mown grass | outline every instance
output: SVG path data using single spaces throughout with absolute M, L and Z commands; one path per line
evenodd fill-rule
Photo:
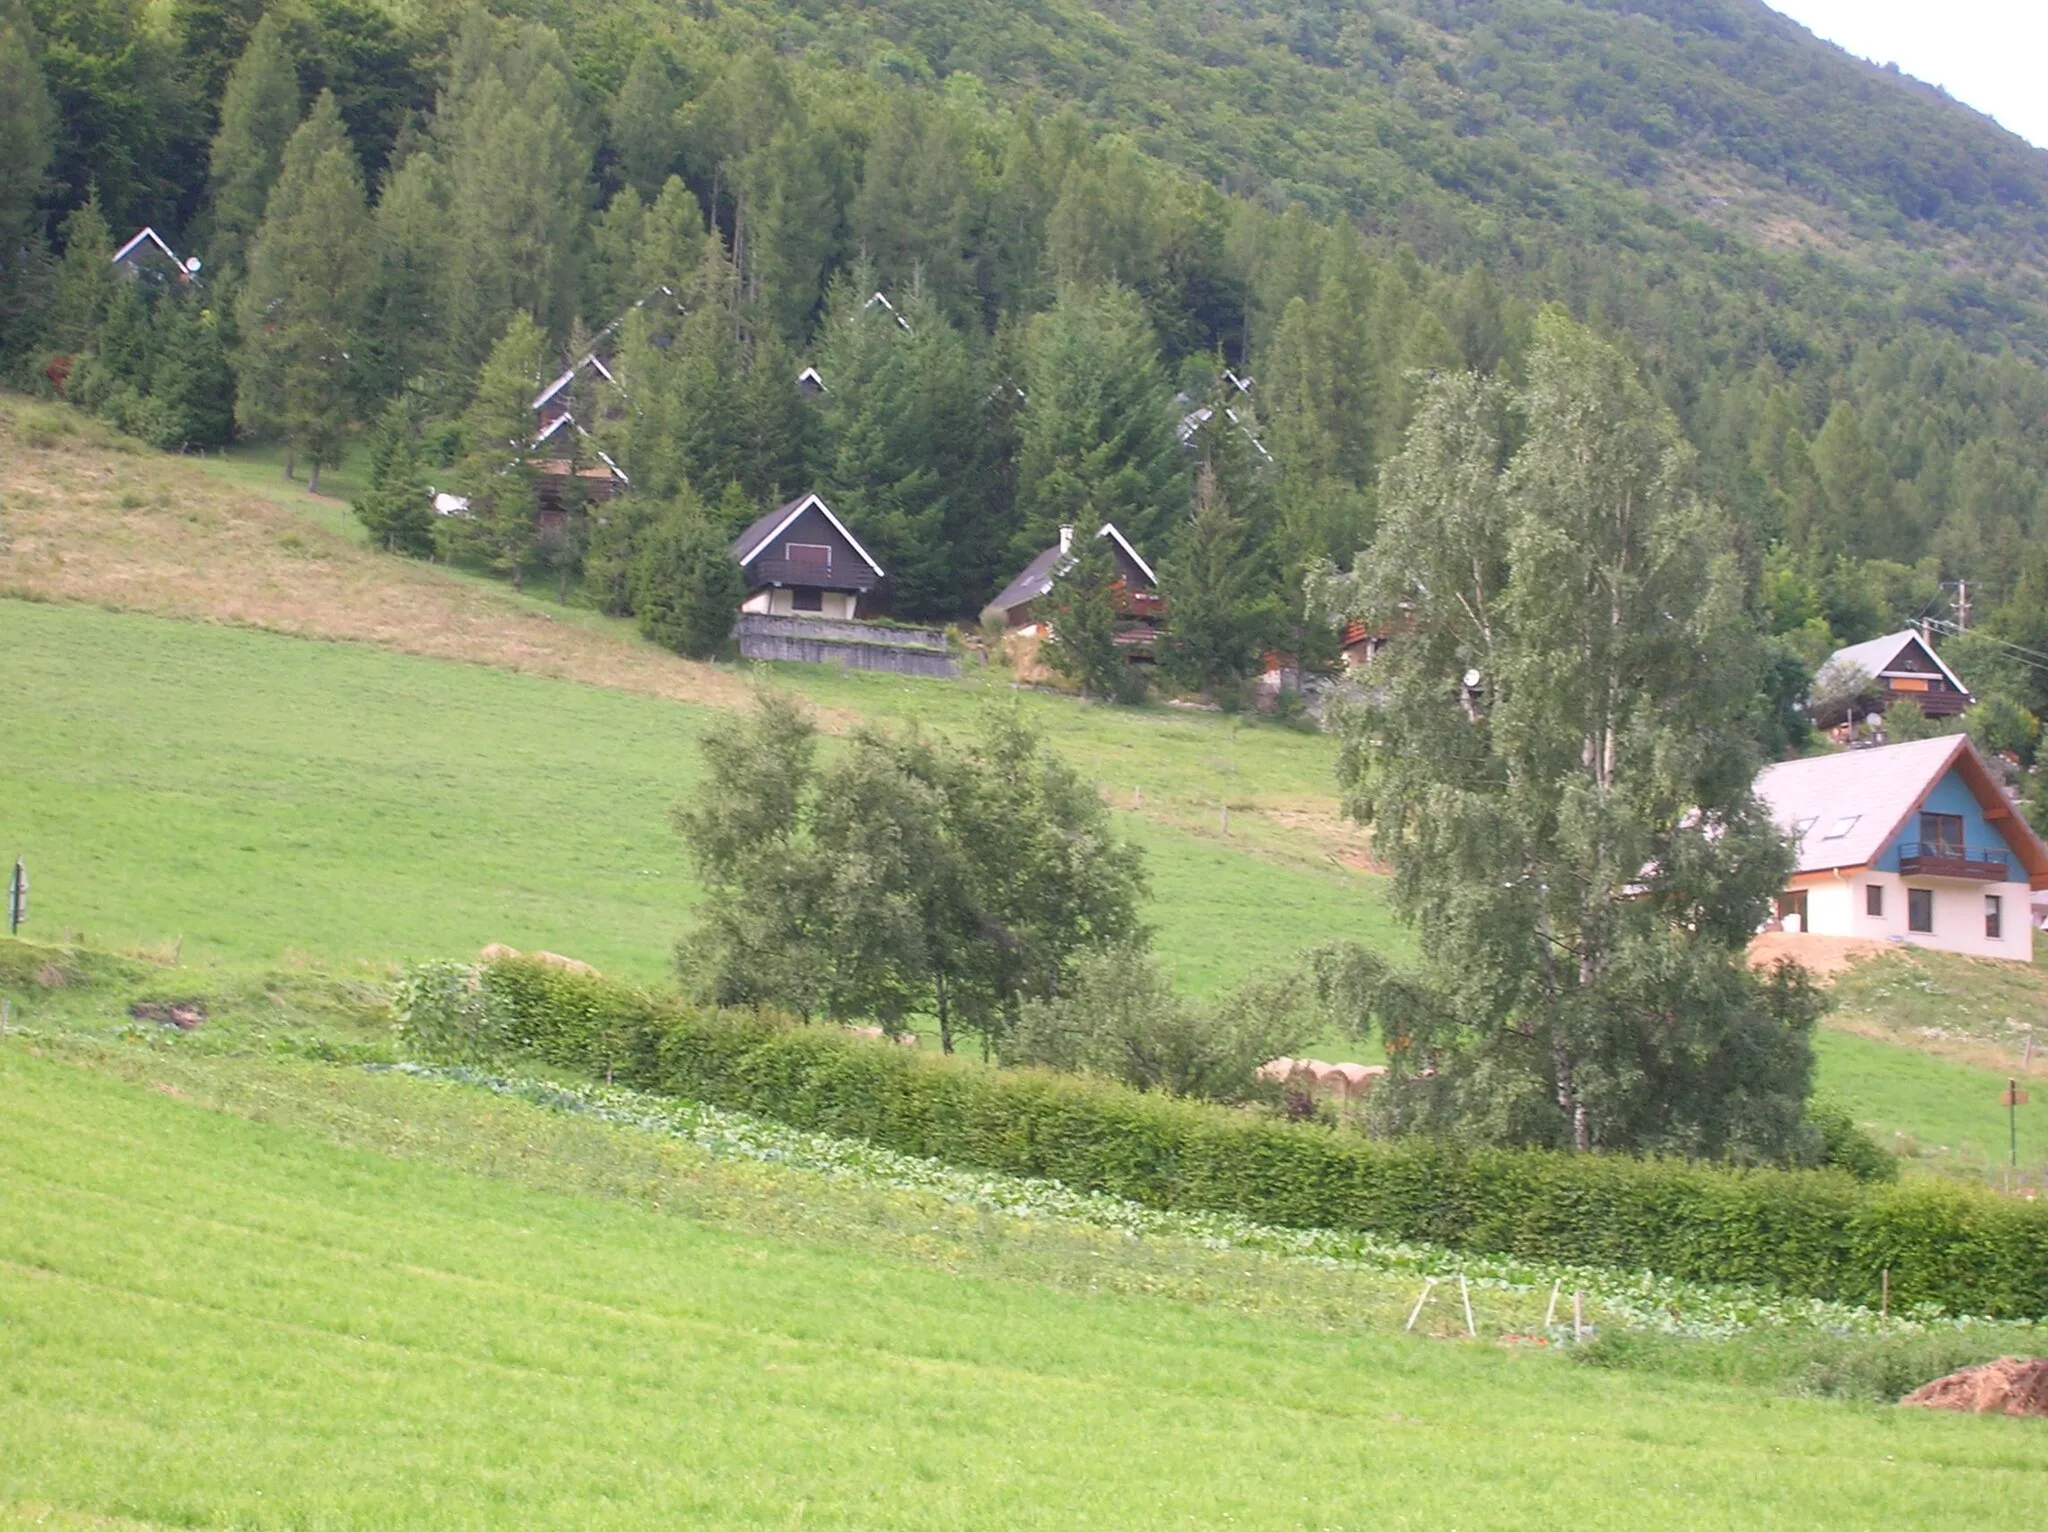
M 2034 1078 L 2029 1102 L 2011 1116 L 2000 1102 L 2008 1077 L 2004 1073 L 1825 1027 L 1815 1035 L 1821 1092 L 1847 1105 L 1883 1147 L 1901 1155 L 1908 1168 L 1989 1180 L 2001 1186 L 2040 1188 L 2048 1185 L 2048 1080 Z M 2009 1127 L 2017 1127 L 2017 1167 L 2013 1167 Z
M 84 933 L 106 945 L 181 952 L 186 961 L 269 961 L 290 953 L 374 964 L 468 952 L 489 941 L 562 951 L 645 981 L 662 976 L 697 889 L 665 813 L 699 783 L 698 738 L 715 713 L 637 694 L 339 645 L 60 606 L 0 601 L 0 640 L 9 658 L 5 791 L 0 793 L 0 847 L 27 854 L 33 879 L 32 934 Z M 1125 826 L 1147 847 L 1156 895 L 1147 910 L 1164 961 L 1194 988 L 1214 988 L 1313 941 L 1390 932 L 1376 880 L 1350 869 L 1234 850 L 1233 843 L 1127 817 Z
M 206 1060 L 130 1044 L 110 1061 L 0 1042 L 1 1503 L 20 1520 L 99 1517 L 150 1525 L 948 1526 L 1971 1527 L 2024 1519 L 2048 1461 L 2048 1440 L 2030 1423 L 1886 1413 L 1723 1385 L 1572 1368 L 1551 1356 L 1387 1334 L 1339 1313 L 1327 1324 L 1145 1294 L 1119 1280 L 1022 1281 L 999 1235 L 889 1205 L 901 1253 L 854 1248 L 834 1225 L 766 1234 L 698 1215 L 713 1196 L 756 1207 L 775 1172 L 663 1203 L 689 1167 L 612 1154 L 614 1134 L 571 1123 L 574 1151 L 529 1107 L 332 1067 Z M 413 1137 L 399 1158 L 350 1138 Z M 782 1180 L 784 1199 L 834 1201 Z M 455 1143 L 474 1171 L 436 1162 Z M 1106 1275 L 1124 1264 L 1107 1248 L 1092 1263 Z

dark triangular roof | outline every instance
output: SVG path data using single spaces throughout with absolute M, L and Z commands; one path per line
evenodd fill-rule
M 743 567 L 753 562 L 772 542 L 775 537 L 807 509 L 814 505 L 872 570 L 878 579 L 885 578 L 885 572 L 823 499 L 813 492 L 784 503 L 756 520 L 733 541 L 732 554 Z

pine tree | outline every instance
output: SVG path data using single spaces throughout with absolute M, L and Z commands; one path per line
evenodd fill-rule
M 1813 442 L 1810 455 L 1821 507 L 1821 522 L 1811 530 L 1809 548 L 1824 553 L 1851 553 L 1865 557 L 1891 557 L 1905 551 L 1893 525 L 1891 474 L 1864 429 L 1859 413 L 1845 400 L 1836 404 Z
M 667 41 L 656 37 L 644 43 L 635 55 L 621 86 L 611 115 L 611 140 L 618 153 L 620 168 L 628 187 L 644 201 L 653 202 L 677 166 L 683 147 L 679 114 L 684 101 L 684 86 L 677 62 Z
M 189 290 L 166 295 L 158 304 L 154 316 L 155 345 L 147 386 L 156 416 L 155 444 L 168 449 L 224 447 L 233 436 L 235 381 L 221 333 L 220 316 L 205 304 L 200 293 Z
M 530 448 L 532 429 L 531 401 L 542 385 L 548 348 L 545 335 L 529 314 L 515 312 L 479 372 L 475 394 L 461 421 L 463 452 L 457 476 L 469 504 L 466 516 L 445 518 L 440 529 L 444 549 L 451 557 L 474 558 L 523 589 L 524 577 L 539 557 L 535 523 L 538 506 L 535 469 Z
M 1077 528 L 1073 561 L 1058 575 L 1045 605 L 1050 634 L 1042 650 L 1045 660 L 1059 673 L 1080 685 L 1084 695 L 1122 702 L 1137 701 L 1143 694 L 1143 679 L 1135 675 L 1116 639 L 1119 619 L 1115 596 L 1118 573 L 1107 539 Z
M 677 296 L 686 293 L 697 280 L 712 249 L 707 237 L 702 208 L 679 176 L 668 176 L 652 205 L 646 209 L 635 240 L 629 292 L 622 295 L 625 302 L 636 302 L 664 287 Z
M 1021 527 L 1010 543 L 1012 556 L 1022 562 L 1052 542 L 1060 526 L 1115 524 L 1141 548 L 1158 544 L 1187 500 L 1186 464 L 1174 434 L 1171 408 L 1150 325 L 1131 290 L 1112 285 L 1094 289 L 1064 288 L 1054 308 L 1032 320 L 1025 348 L 1027 398 L 1020 423 L 1017 502 Z
M 645 230 L 646 209 L 638 192 L 629 185 L 616 193 L 591 228 L 591 246 L 583 270 L 582 312 L 586 316 L 601 316 L 597 322 L 609 322 L 644 296 L 635 271 Z
M 92 347 L 122 281 L 109 259 L 113 248 L 96 190 L 66 218 L 62 231 L 64 253 L 52 283 L 50 314 L 43 338 L 50 351 L 73 356 Z
M 635 558 L 632 579 L 635 615 L 642 633 L 678 653 L 696 659 L 713 659 L 727 650 L 739 608 L 746 595 L 744 579 L 730 549 L 730 536 L 714 522 L 693 494 L 685 493 L 663 509 L 642 534 Z
M 23 285 L 27 266 L 24 257 L 42 249 L 45 229 L 39 206 L 54 148 L 55 114 L 34 54 L 29 22 L 11 11 L 0 11 L 0 317 L 14 319 L 14 302 Z
M 367 395 L 389 397 L 411 381 L 432 380 L 438 393 L 460 397 L 467 392 L 469 378 L 452 367 L 442 304 L 447 288 L 447 267 L 456 258 L 448 232 L 448 193 L 444 171 L 432 154 L 415 152 L 387 178 L 373 217 L 371 261 L 366 283 L 364 340 L 357 353 Z
M 443 306 L 450 364 L 460 370 L 476 366 L 516 311 L 525 311 L 550 334 L 564 334 L 580 293 L 579 253 L 592 155 L 569 62 L 554 34 L 534 24 L 510 29 L 502 39 L 489 19 L 474 12 L 465 22 L 431 131 L 446 173 L 450 245 L 462 257 L 445 264 Z
M 425 457 L 419 438 L 420 403 L 415 396 L 406 395 L 392 400 L 386 407 L 372 436 L 370 478 L 367 492 L 352 504 L 351 510 L 376 545 L 391 553 L 428 557 L 435 551 L 435 516 L 425 472 Z
M 362 322 L 371 235 L 360 169 L 331 92 L 323 92 L 307 119 L 291 137 L 255 243 L 239 303 L 238 420 L 246 431 L 280 433 L 287 444 L 286 472 L 289 477 L 298 454 L 310 462 L 308 488 L 317 492 L 319 469 L 338 460 L 352 411 L 349 351 Z
M 1265 613 L 1256 606 L 1256 569 L 1247 549 L 1246 524 L 1231 511 L 1212 465 L 1205 464 L 1195 479 L 1195 508 L 1179 530 L 1161 570 L 1162 591 L 1168 602 L 1169 615 L 1162 659 L 1168 675 L 1185 688 L 1204 691 L 1241 682 L 1257 662 Z
M 257 23 L 244 52 L 229 74 L 221 103 L 221 121 L 210 150 L 209 180 L 212 202 L 212 229 L 208 259 L 215 272 L 232 275 L 244 270 L 248 246 L 260 227 L 269 195 L 279 175 L 287 142 L 300 122 L 302 104 L 298 78 L 279 15 L 267 12 Z

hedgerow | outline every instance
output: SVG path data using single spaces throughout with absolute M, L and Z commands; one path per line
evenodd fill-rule
M 1096 1080 L 932 1056 L 771 1015 L 697 1010 L 611 982 L 523 959 L 486 966 L 445 1020 L 425 1016 L 442 987 L 413 984 L 402 1012 L 413 1045 L 432 1056 L 471 1057 L 500 1048 L 615 1077 L 619 1081 L 945 1162 L 1049 1179 L 1158 1208 L 1219 1211 L 1285 1227 L 1349 1229 L 1528 1259 L 1655 1271 L 1693 1281 L 1743 1284 L 1840 1302 L 1875 1303 L 1888 1268 L 1892 1304 L 2007 1318 L 2048 1317 L 2048 1208 L 1948 1184 L 1866 1185 L 1839 1171 L 1777 1171 L 1614 1156 L 1466 1149 L 1438 1141 L 1369 1139 L 1344 1130 L 1148 1094 Z M 465 1028 L 485 1029 L 477 1044 L 460 1040 Z

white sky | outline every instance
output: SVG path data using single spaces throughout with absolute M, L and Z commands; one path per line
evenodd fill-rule
M 1769 5 L 1849 52 L 1881 64 L 1896 63 L 1903 72 L 1935 85 L 2036 145 L 2048 148 L 2048 0 L 1765 0 Z

